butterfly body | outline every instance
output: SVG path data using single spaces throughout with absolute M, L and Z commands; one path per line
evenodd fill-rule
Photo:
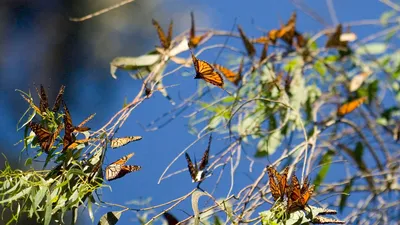
M 211 175 L 206 169 L 208 162 L 210 148 L 211 142 L 211 137 L 210 135 L 208 147 L 204 153 L 199 165 L 199 167 L 196 162 L 193 164 L 191 159 L 188 153 L 186 151 L 185 153 L 185 157 L 187 161 L 188 165 L 188 169 L 191 177 L 192 179 L 192 183 L 198 182 L 199 183 L 203 181 L 206 178 Z
M 112 163 L 106 167 L 106 179 L 109 181 L 117 179 L 122 177 L 129 173 L 140 170 L 141 168 L 141 166 L 135 165 L 125 165 L 125 163 L 135 154 L 133 153 L 127 155 Z
M 194 79 L 201 79 L 207 82 L 222 88 L 224 84 L 224 82 L 221 75 L 216 71 L 214 69 L 212 65 L 205 61 L 197 59 L 193 53 L 191 51 L 191 55 L 193 63 L 196 73 Z

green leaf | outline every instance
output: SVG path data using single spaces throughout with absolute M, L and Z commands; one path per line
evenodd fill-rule
M 224 117 L 222 116 L 214 116 L 210 121 L 208 126 L 209 126 L 210 129 L 214 129 L 218 127 L 218 125 L 222 122 Z
M 325 67 L 324 63 L 319 60 L 317 61 L 316 61 L 314 65 L 314 69 L 322 76 L 324 76 L 326 74 L 327 70 L 326 65 Z
M 388 20 L 392 17 L 396 15 L 396 12 L 393 10 L 385 12 L 381 15 L 380 20 L 380 21 L 383 26 L 387 26 L 388 24 Z
M 48 188 L 46 187 L 41 186 L 38 190 L 34 198 L 34 199 L 33 203 L 32 208 L 38 208 L 38 207 L 42 201 L 46 194 L 48 194 Z
M 349 193 L 350 193 L 354 180 L 352 178 L 349 183 L 346 184 L 342 192 L 342 194 L 339 205 L 339 212 L 341 213 L 346 205 L 348 197 L 349 197 Z
M 98 225 L 115 225 L 119 220 L 122 213 L 122 211 L 110 211 L 112 212 L 107 212 L 107 213 L 103 215 L 98 223 Z
M 373 43 L 369 43 L 356 49 L 356 54 L 361 56 L 364 55 L 377 55 L 386 52 L 387 48 L 387 44 L 379 42 L 371 42 Z
M 51 221 L 52 209 L 52 207 L 51 196 L 49 192 L 48 191 L 46 196 L 47 196 L 45 204 L 45 208 L 44 225 L 49 225 Z
M 255 157 L 261 157 L 269 155 L 272 155 L 277 149 L 280 146 L 282 137 L 281 133 L 279 131 L 275 131 L 277 132 L 274 132 L 270 135 L 263 138 L 259 140 L 257 147 L 257 151 L 255 155 Z
M 319 163 L 320 166 L 321 164 L 321 168 L 314 182 L 315 188 L 316 191 L 318 188 L 325 178 L 329 170 L 332 160 L 333 157 L 335 153 L 331 150 L 328 150 L 322 157 Z
M 113 78 L 116 79 L 117 77 L 115 73 L 117 69 L 134 70 L 156 64 L 161 58 L 162 57 L 158 54 L 146 54 L 148 55 L 144 55 L 137 57 L 118 57 L 113 59 L 110 64 L 110 71 Z

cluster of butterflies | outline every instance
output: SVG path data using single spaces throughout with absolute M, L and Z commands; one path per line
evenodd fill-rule
M 290 46 L 298 48 L 304 48 L 307 44 L 307 40 L 296 28 L 296 13 L 293 12 L 288 22 L 277 29 L 270 30 L 266 35 L 253 39 L 248 38 L 242 28 L 238 26 L 239 33 L 249 57 L 253 58 L 256 53 L 256 49 L 254 44 L 264 44 L 260 58 L 260 64 L 266 60 L 268 48 L 269 45 L 275 45 L 279 38 Z M 219 64 L 211 64 L 203 60 L 197 59 L 191 50 L 191 55 L 196 74 L 195 79 L 201 79 L 213 85 L 223 88 L 224 82 L 222 75 L 236 86 L 238 86 L 242 78 L 243 68 L 243 58 L 238 70 L 235 72 Z M 346 35 L 351 33 L 343 33 L 341 24 L 340 23 L 329 37 L 325 45 L 326 48 L 336 48 L 342 51 L 349 51 L 348 41 L 353 39 Z M 173 25 L 172 20 L 170 23 L 167 36 L 157 21 L 153 19 L 153 24 L 155 27 L 163 49 L 168 49 L 171 47 L 172 39 L 172 29 Z M 189 35 L 189 42 L 188 44 L 190 49 L 196 48 L 210 34 L 196 35 L 194 17 L 192 12 L 191 14 L 191 27 Z
M 286 198 L 286 212 L 289 213 L 295 212 L 299 210 L 304 210 L 308 206 L 308 202 L 312 195 L 314 191 L 314 185 L 310 185 L 310 181 L 306 176 L 301 186 L 299 180 L 295 174 L 292 175 L 290 184 L 288 183 L 287 178 L 289 170 L 289 166 L 285 168 L 281 174 L 275 168 L 271 166 L 267 166 L 267 172 L 269 177 L 270 189 L 273 198 L 276 204 L 278 202 L 284 202 Z M 338 213 L 334 210 L 330 210 L 326 209 L 318 213 L 318 215 L 311 215 L 313 224 L 343 224 L 346 222 L 340 220 L 329 218 L 322 216 L 328 214 L 334 214 Z
M 267 166 L 267 170 L 269 178 L 271 194 L 275 202 L 282 201 L 287 197 L 287 211 L 292 212 L 303 209 L 307 206 L 307 202 L 311 197 L 314 191 L 314 186 L 309 184 L 310 182 L 307 177 L 304 180 L 302 185 L 300 186 L 299 180 L 295 174 L 292 175 L 290 184 L 288 184 L 287 179 L 288 174 L 289 170 L 289 167 L 286 167 L 281 174 L 277 170 L 271 166 Z
M 52 109 L 50 109 L 46 92 L 41 84 L 40 90 L 36 90 L 40 98 L 39 107 L 34 104 L 32 99 L 30 99 L 23 95 L 22 96 L 30 105 L 42 118 L 42 122 L 35 122 L 31 121 L 27 124 L 35 134 L 35 139 L 40 146 L 42 151 L 48 154 L 54 149 L 58 148 L 54 145 L 63 128 L 64 128 L 64 135 L 62 139 L 62 152 L 76 149 L 78 145 L 98 140 L 95 138 L 89 138 L 77 140 L 75 133 L 79 133 L 89 131 L 91 128 L 83 126 L 93 118 L 94 114 L 91 115 L 77 126 L 74 126 L 72 120 L 71 115 L 66 104 L 63 99 L 63 97 L 65 86 L 61 86 Z M 122 177 L 127 173 L 140 170 L 141 166 L 128 166 L 124 165 L 127 160 L 133 156 L 133 153 L 127 155 L 109 165 L 106 169 L 106 180 L 113 180 Z M 126 136 L 128 137 L 114 138 L 110 141 L 110 148 L 118 148 L 135 141 L 141 140 L 142 136 Z M 57 124 L 57 127 L 50 128 L 48 121 L 51 114 L 58 113 L 61 105 L 63 106 L 63 123 Z

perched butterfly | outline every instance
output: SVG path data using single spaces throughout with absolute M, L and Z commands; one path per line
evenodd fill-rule
M 74 131 L 81 132 L 82 132 L 90 130 L 90 128 L 86 127 L 77 126 L 73 126 L 72 119 L 69 111 L 65 103 L 66 102 L 63 102 L 64 106 L 64 119 L 63 117 L 65 129 L 63 140 L 63 151 L 72 147 L 68 147 L 76 141 L 76 139 L 73 133 Z
M 121 147 L 125 145 L 130 143 L 131 142 L 140 140 L 143 138 L 140 136 L 126 136 L 128 137 L 116 138 L 112 139 L 110 144 L 111 148 L 116 148 Z
M 55 141 L 58 135 L 63 127 L 62 125 L 58 126 L 57 130 L 53 133 L 52 133 L 44 128 L 43 126 L 37 123 L 31 121 L 28 125 L 32 130 L 35 134 L 39 143 L 39 144 L 44 152 L 47 153 L 49 152 Z
M 247 52 L 250 57 L 254 56 L 256 52 L 254 45 L 252 44 L 245 34 L 243 30 L 239 25 L 238 28 L 238 29 L 242 40 L 245 46 Z
M 172 37 L 173 25 L 173 21 L 171 20 L 170 22 L 167 37 L 158 22 L 154 19 L 153 18 L 152 23 L 155 27 L 157 31 L 158 36 L 162 47 L 165 49 L 169 49 L 170 45 L 171 45 Z
M 276 170 L 276 169 L 271 166 L 267 166 L 267 170 L 269 178 L 270 186 L 271 193 L 275 201 L 280 200 L 282 201 L 284 197 L 288 187 L 287 180 L 288 170 L 289 172 L 289 167 L 285 168 L 282 174 L 279 174 Z
M 106 179 L 109 181 L 120 178 L 131 172 L 137 171 L 141 169 L 141 166 L 133 165 L 125 165 L 125 164 L 134 154 L 135 153 L 131 153 L 110 164 L 110 165 L 106 167 Z
M 335 32 L 329 36 L 327 41 L 325 45 L 326 48 L 341 48 L 343 49 L 348 48 L 347 45 L 348 44 L 347 41 L 341 41 L 342 29 L 342 25 L 340 24 L 338 25 L 337 26 Z
M 179 222 L 176 217 L 171 214 L 167 212 L 166 211 L 163 215 L 166 220 L 168 225 L 175 225 L 179 223 Z
M 237 87 L 241 79 L 242 75 L 243 66 L 244 62 L 244 60 L 243 58 L 239 66 L 238 72 L 236 72 L 236 73 L 229 69 L 223 66 L 218 64 L 214 64 L 213 66 L 223 74 L 229 81 L 233 83 L 234 83 Z
M 311 197 L 314 191 L 314 185 L 310 186 L 310 182 L 306 177 L 303 182 L 302 186 L 300 187 L 299 181 L 296 175 L 292 175 L 291 183 L 287 192 L 286 192 L 288 200 L 287 205 L 287 211 L 289 212 L 293 212 L 300 209 L 304 209 L 307 204 L 308 201 Z
M 338 110 L 337 111 L 337 115 L 339 116 L 343 116 L 350 113 L 360 106 L 363 103 L 367 100 L 367 97 L 364 96 L 364 97 L 359 98 L 344 104 L 340 106 Z
M 39 108 L 39 109 L 42 115 L 49 107 L 48 98 L 44 88 L 42 84 L 40 87 L 40 92 L 38 89 L 37 91 L 40 99 Z M 62 99 L 63 94 L 64 94 L 65 87 L 66 86 L 62 85 L 57 96 L 54 104 L 52 110 L 53 112 L 57 112 L 60 106 Z
M 268 43 L 265 43 L 263 47 L 259 62 L 262 63 L 264 59 L 265 60 L 267 58 L 268 46 L 269 48 Z
M 189 172 L 192 179 L 192 182 L 201 182 L 208 176 L 206 176 L 208 172 L 207 173 L 206 168 L 208 164 L 209 153 L 211 144 L 212 136 L 210 136 L 208 146 L 205 152 L 204 153 L 199 166 L 197 166 L 196 160 L 194 164 L 193 164 L 190 157 L 188 153 L 185 153 L 185 155 L 188 165 Z
M 278 33 L 278 38 L 280 38 L 288 44 L 291 45 L 293 44 L 293 40 L 295 36 L 296 32 L 297 33 L 295 28 L 297 15 L 296 16 L 296 12 L 293 12 L 289 20 L 285 26 L 281 27 L 281 28 Z
M 195 33 L 195 24 L 194 15 L 192 11 L 191 14 L 191 26 L 190 33 L 189 46 L 192 48 L 196 48 L 199 43 L 205 38 L 208 36 L 208 33 L 206 33 L 202 35 L 196 36 Z
M 207 82 L 222 88 L 224 84 L 224 82 L 221 75 L 216 71 L 214 69 L 208 62 L 201 60 L 197 59 L 194 55 L 192 51 L 191 50 L 191 55 L 194 66 L 196 73 L 195 79 L 202 79 Z

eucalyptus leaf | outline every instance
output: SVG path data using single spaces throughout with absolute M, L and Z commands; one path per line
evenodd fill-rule
M 114 79 L 118 79 L 115 73 L 117 69 L 134 70 L 139 69 L 143 67 L 147 67 L 151 65 L 156 64 L 161 58 L 162 57 L 158 54 L 146 54 L 148 55 L 144 55 L 137 57 L 118 57 L 113 59 L 110 64 L 111 68 L 110 69 L 111 74 Z
M 362 55 L 377 55 L 386 52 L 387 48 L 387 44 L 380 42 L 371 42 L 373 43 L 369 43 L 356 49 L 356 54 L 361 56 Z

